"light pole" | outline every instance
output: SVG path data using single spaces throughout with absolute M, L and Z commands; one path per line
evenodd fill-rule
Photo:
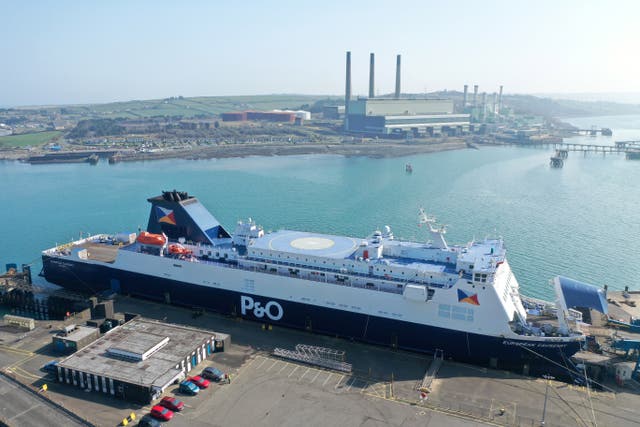
M 545 424 L 546 407 L 547 403 L 548 389 L 550 380 L 554 380 L 556 378 L 548 374 L 542 376 L 546 381 L 545 395 L 542 418 L 540 425 L 542 426 L 546 425 Z

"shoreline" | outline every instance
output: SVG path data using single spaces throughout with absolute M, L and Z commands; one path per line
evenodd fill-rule
M 239 158 L 253 156 L 281 156 L 315 154 L 324 154 L 341 155 L 349 157 L 355 157 L 360 156 L 374 158 L 401 157 L 419 154 L 461 149 L 468 147 L 463 139 L 457 139 L 434 143 L 369 143 L 363 144 L 351 143 L 329 144 L 302 144 L 298 145 L 286 144 L 251 145 L 247 144 L 239 145 L 227 145 L 199 148 L 192 150 L 182 150 L 174 152 L 139 153 L 121 156 L 119 161 L 134 161 L 168 159 L 175 158 L 193 160 L 220 158 Z
M 433 141 L 397 142 L 340 143 L 330 144 L 231 144 L 184 149 L 149 152 L 122 153 L 117 156 L 116 163 L 173 159 L 201 160 L 217 158 L 238 158 L 254 156 L 281 156 L 315 154 L 343 155 L 349 157 L 391 158 L 445 151 L 464 149 L 468 148 L 467 141 L 463 138 L 450 137 Z M 33 153 L 17 151 L 0 152 L 0 160 L 7 161 L 26 161 Z M 37 164 L 56 164 L 61 162 L 53 160 Z M 86 150 L 87 155 L 97 150 Z

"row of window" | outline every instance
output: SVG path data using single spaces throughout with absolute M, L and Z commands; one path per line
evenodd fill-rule
M 474 278 L 473 280 L 477 282 L 486 283 L 487 281 L 487 276 L 489 276 L 485 273 L 476 273 L 474 274 Z
M 469 308 L 457 306 L 452 306 L 449 304 L 439 304 L 438 315 L 441 317 L 448 319 L 460 320 L 472 322 L 474 319 L 474 312 L 473 308 Z

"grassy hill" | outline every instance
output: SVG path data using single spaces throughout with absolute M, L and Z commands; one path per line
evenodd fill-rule
M 203 97 L 173 97 L 164 99 L 148 100 L 138 100 L 103 104 L 83 105 L 75 105 L 56 107 L 62 114 L 85 118 L 138 118 L 158 116 L 181 116 L 186 118 L 197 116 L 209 116 L 231 111 L 248 110 L 294 109 L 306 105 L 310 106 L 317 101 L 329 99 L 339 99 L 335 97 L 308 95 L 258 95 L 256 96 Z
M 46 131 L 44 132 L 39 132 L 26 134 L 5 136 L 0 137 L 0 148 L 9 148 L 42 145 L 52 140 L 63 133 L 59 131 Z

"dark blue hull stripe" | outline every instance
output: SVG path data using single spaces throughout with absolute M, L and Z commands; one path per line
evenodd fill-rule
M 445 356 L 456 360 L 487 365 L 493 357 L 498 367 L 519 369 L 526 363 L 533 369 L 538 365 L 548 365 L 537 353 L 563 365 L 568 358 L 580 349 L 580 342 L 560 343 L 532 343 L 528 341 L 500 338 L 356 313 L 221 289 L 201 286 L 100 266 L 64 260 L 64 264 L 73 263 L 66 267 L 43 255 L 44 276 L 48 281 L 69 289 L 92 293 L 112 289 L 121 293 L 192 308 L 197 307 L 225 314 L 231 314 L 266 323 L 313 331 L 319 333 L 349 338 L 370 343 L 414 351 L 432 353 L 439 349 L 444 351 Z M 276 303 L 271 305 L 265 309 L 270 300 Z

